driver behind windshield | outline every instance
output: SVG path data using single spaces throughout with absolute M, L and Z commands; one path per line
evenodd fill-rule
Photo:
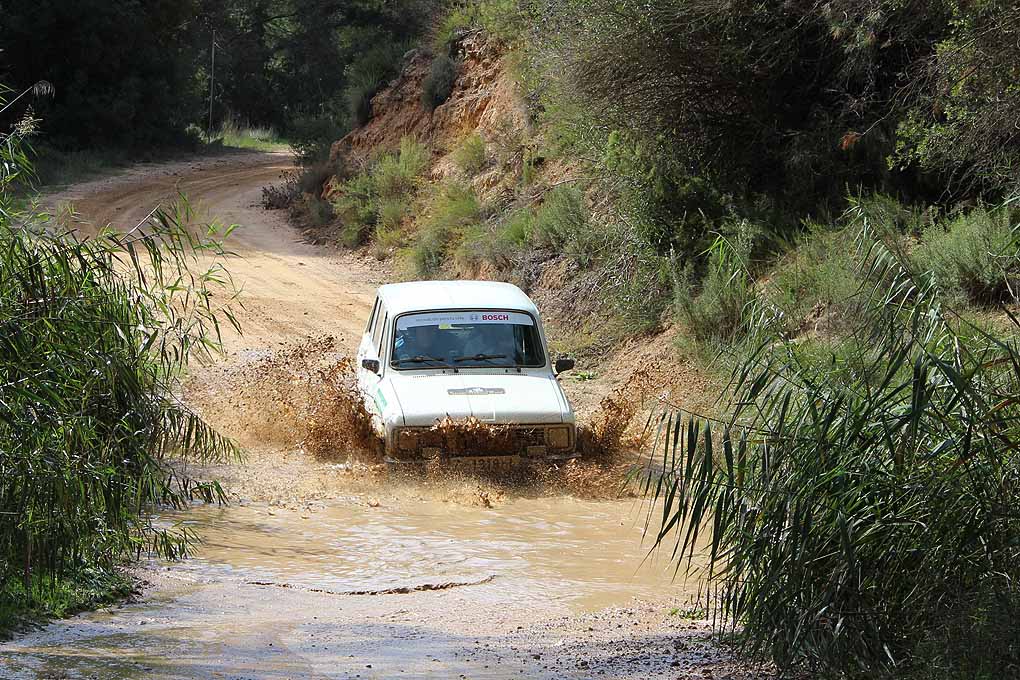
M 395 361 L 405 361 L 420 357 L 436 359 L 441 361 L 446 360 L 438 337 L 439 329 L 435 326 L 414 326 L 398 330 L 395 342 Z

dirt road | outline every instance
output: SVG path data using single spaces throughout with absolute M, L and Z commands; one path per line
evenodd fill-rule
M 233 503 L 227 508 L 201 507 L 159 519 L 197 528 L 205 541 L 194 557 L 180 564 L 148 563 L 137 571 L 146 586 L 135 601 L 56 622 L 0 646 L 0 677 L 95 678 L 341 678 L 444 677 L 649 678 L 758 677 L 733 663 L 706 640 L 707 623 L 687 603 L 693 591 L 671 581 L 668 565 L 641 540 L 646 509 L 636 500 L 582 500 L 563 492 L 522 493 L 473 481 L 391 480 L 307 455 L 285 395 L 294 385 L 273 383 L 274 371 L 307 348 L 326 347 L 340 356 L 355 346 L 375 288 L 387 274 L 356 258 L 304 243 L 282 214 L 258 208 L 260 189 L 289 166 L 288 157 L 268 154 L 241 155 L 141 169 L 49 197 L 50 202 L 72 201 L 83 220 L 129 228 L 179 190 L 208 217 L 242 225 L 230 238 L 230 270 L 244 290 L 243 336 L 227 336 L 225 360 L 191 369 L 185 395 L 215 425 L 238 439 L 248 451 L 246 463 L 207 470 L 222 479 Z M 309 338 L 336 337 L 333 346 Z

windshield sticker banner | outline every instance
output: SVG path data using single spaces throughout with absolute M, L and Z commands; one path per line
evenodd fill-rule
M 400 317 L 397 322 L 397 329 L 401 330 L 409 328 L 425 326 L 437 326 L 443 328 L 459 325 L 507 324 L 527 326 L 533 326 L 534 322 L 531 316 L 525 313 L 517 312 L 495 311 L 481 310 L 483 311 L 449 312 L 440 312 L 421 314 L 413 314 Z

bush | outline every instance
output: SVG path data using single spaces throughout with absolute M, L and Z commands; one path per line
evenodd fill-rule
M 469 135 L 453 153 L 453 160 L 458 169 L 466 175 L 473 176 L 482 170 L 487 164 L 488 160 L 485 141 L 477 131 Z
M 625 326 L 627 333 L 640 334 L 660 331 L 663 316 L 674 302 L 675 286 L 675 279 L 672 262 L 645 247 L 632 248 L 632 251 L 623 261 L 627 272 L 620 277 L 611 297 L 613 306 Z
M 301 173 L 290 171 L 281 175 L 282 183 L 275 185 L 268 185 L 262 188 L 262 206 L 267 210 L 288 209 L 301 195 Z
M 422 104 L 427 110 L 432 111 L 446 101 L 452 93 L 457 75 L 457 63 L 448 56 L 443 55 L 433 58 L 429 73 L 424 82 L 421 98 Z
M 848 229 L 828 230 L 814 225 L 809 234 L 775 266 L 763 291 L 782 314 L 787 331 L 795 334 L 800 331 L 832 331 L 852 320 L 856 294 L 861 282 L 853 255 L 856 249 L 853 232 Z M 808 329 L 807 324 L 814 324 L 815 328 Z
M 564 253 L 583 266 L 590 265 L 600 254 L 601 246 L 600 231 L 592 224 L 585 206 L 583 193 L 576 187 L 569 185 L 561 185 L 549 191 L 540 207 L 536 210 L 531 227 L 531 242 L 535 245 Z
M 528 207 L 511 212 L 503 221 L 500 230 L 500 238 L 513 246 L 522 247 L 531 241 L 534 230 L 534 214 Z
M 602 163 L 610 181 L 619 188 L 621 201 L 630 215 L 635 233 L 659 254 L 665 256 L 675 254 L 685 261 L 708 248 L 730 211 L 729 200 L 714 183 L 702 176 L 692 175 L 688 168 L 677 162 L 672 146 L 661 142 L 639 142 L 624 134 L 612 132 L 603 151 Z
M 329 158 L 331 146 L 334 142 L 342 137 L 345 132 L 344 126 L 333 118 L 328 116 L 304 116 L 296 118 L 291 124 L 289 134 L 291 145 L 295 151 L 301 164 L 306 165 L 322 164 Z
M 498 252 L 497 241 L 491 230 L 484 225 L 476 224 L 468 226 L 462 230 L 459 240 L 453 252 L 453 261 L 462 272 L 475 272 L 483 263 L 495 261 Z
M 345 182 L 340 189 L 340 195 L 333 203 L 333 211 L 341 223 L 341 242 L 348 248 L 358 247 L 366 240 L 377 221 L 377 202 L 374 184 L 370 175 L 366 172 L 361 172 Z
M 4 384 L 0 401 L 0 516 L 0 617 L 28 608 L 54 614 L 70 606 L 100 600 L 125 582 L 117 574 L 123 563 L 148 550 L 168 559 L 183 555 L 194 540 L 190 532 L 157 526 L 149 513 L 155 506 L 185 507 L 193 500 L 223 500 L 222 491 L 216 482 L 196 482 L 185 475 L 187 461 L 222 462 L 238 454 L 233 444 L 219 436 L 180 402 L 178 380 L 190 356 L 216 351 L 221 320 L 237 325 L 229 309 L 234 291 L 220 283 L 229 279 L 222 265 L 225 254 L 216 241 L 193 236 L 194 215 L 183 205 L 157 212 L 129 235 L 106 233 L 81 241 L 74 233 L 56 233 L 18 209 L 13 184 L 30 171 L 17 129 L 0 146 L 0 370 Z M 207 233 L 220 233 L 213 224 Z
M 372 112 L 371 101 L 388 79 L 394 76 L 399 70 L 403 55 L 411 47 L 407 42 L 383 40 L 374 47 L 362 52 L 356 60 L 347 66 L 346 73 L 347 83 L 344 94 L 349 118 L 357 126 L 362 126 L 370 120 Z
M 914 251 L 915 266 L 932 271 L 937 281 L 949 291 L 975 304 L 987 305 L 1015 300 L 1020 293 L 1020 260 L 1020 221 L 1016 212 L 1005 208 L 994 210 L 981 207 L 932 225 L 922 233 L 922 243 Z
M 507 45 L 520 40 L 526 28 L 517 4 L 514 0 L 474 0 L 455 6 L 446 13 L 441 20 L 432 41 L 432 49 L 435 54 L 449 54 L 457 37 L 470 30 L 482 28 L 493 38 Z
M 419 178 L 428 167 L 431 157 L 429 150 L 423 145 L 408 137 L 403 137 L 401 141 L 399 153 L 382 156 L 372 168 L 372 177 L 375 193 L 379 196 L 391 198 L 407 195 L 413 191 Z
M 222 124 L 219 131 L 218 137 L 223 146 L 227 147 L 249 149 L 264 151 L 282 151 L 288 149 L 288 143 L 277 134 L 275 130 L 267 126 L 253 126 L 234 119 L 227 119 Z
M 315 163 L 317 164 L 307 166 L 301 169 L 297 177 L 297 188 L 300 194 L 309 194 L 318 197 L 322 194 L 325 183 L 333 176 L 333 170 L 327 163 Z
M 689 268 L 684 275 L 677 276 L 675 295 L 677 314 L 691 335 L 700 342 L 734 342 L 742 335 L 747 308 L 754 298 L 754 287 L 748 269 L 746 254 L 746 242 L 739 239 L 735 241 L 719 236 L 708 252 L 708 270 L 696 292 L 691 280 Z
M 448 259 L 451 245 L 461 240 L 467 229 L 478 224 L 481 218 L 481 208 L 477 198 L 471 189 L 458 183 L 448 183 L 439 186 L 429 202 L 410 252 L 411 263 L 416 275 L 423 278 L 432 278 L 441 273 Z
M 783 671 L 807 665 L 827 677 L 876 677 L 906 672 L 922 677 L 1005 677 L 1015 674 L 1020 658 L 1016 629 L 1001 623 L 1015 620 L 1020 564 L 1020 517 L 1013 510 L 1020 502 L 1020 460 L 1015 442 L 1020 435 L 1020 407 L 1012 397 L 1020 388 L 1018 347 L 945 318 L 937 286 L 912 270 L 910 262 L 862 229 L 856 263 L 863 276 L 855 333 L 826 361 L 804 363 L 767 302 L 754 310 L 751 341 L 735 371 L 730 397 L 733 413 L 720 433 L 713 423 L 671 414 L 662 419 L 663 431 L 678 434 L 659 438 L 666 476 L 652 479 L 666 504 L 660 537 L 682 562 L 699 546 L 710 545 L 711 586 L 719 591 L 720 621 L 740 622 L 738 637 L 746 653 L 771 656 Z
M 377 256 L 383 256 L 388 249 L 398 244 L 400 240 L 400 225 L 409 208 L 412 196 L 416 192 L 419 178 L 428 167 L 430 155 L 426 147 L 405 136 L 401 141 L 400 150 L 395 154 L 387 154 L 379 158 L 374 164 L 341 184 L 333 206 L 334 212 L 342 221 L 341 240 L 345 246 L 353 248 L 365 242 L 376 226 L 376 236 L 387 242 L 375 251 Z
M 379 260 L 383 259 L 393 250 L 402 244 L 403 239 L 402 230 L 403 221 L 409 213 L 410 205 L 407 199 L 403 197 L 380 199 L 378 206 L 378 218 L 376 226 L 373 246 L 375 255 Z
M 373 243 L 373 253 L 376 258 L 380 260 L 385 259 L 404 245 L 405 239 L 401 222 L 391 222 L 388 220 L 382 220 L 376 227 Z
M 450 55 L 451 48 L 458 36 L 478 25 L 478 4 L 472 1 L 455 6 L 445 13 L 439 23 L 432 40 L 432 49 L 434 54 L 441 55 Z
M 317 196 L 309 196 L 307 200 L 307 213 L 311 222 L 312 226 L 320 227 L 330 223 L 334 217 L 334 213 L 330 203 Z
M 396 198 L 386 198 L 379 201 L 378 208 L 378 215 L 377 224 L 380 229 L 389 230 L 397 230 L 408 213 L 409 208 L 409 204 L 405 198 L 398 197 Z

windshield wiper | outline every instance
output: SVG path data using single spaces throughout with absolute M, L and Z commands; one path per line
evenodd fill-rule
M 475 355 L 458 357 L 454 359 L 455 362 L 493 360 L 507 358 L 507 355 L 503 354 L 477 354 Z
M 394 363 L 398 364 L 407 363 L 424 363 L 428 362 L 435 363 L 439 363 L 445 366 L 449 366 L 445 359 L 421 355 L 410 357 L 410 358 L 395 359 Z

